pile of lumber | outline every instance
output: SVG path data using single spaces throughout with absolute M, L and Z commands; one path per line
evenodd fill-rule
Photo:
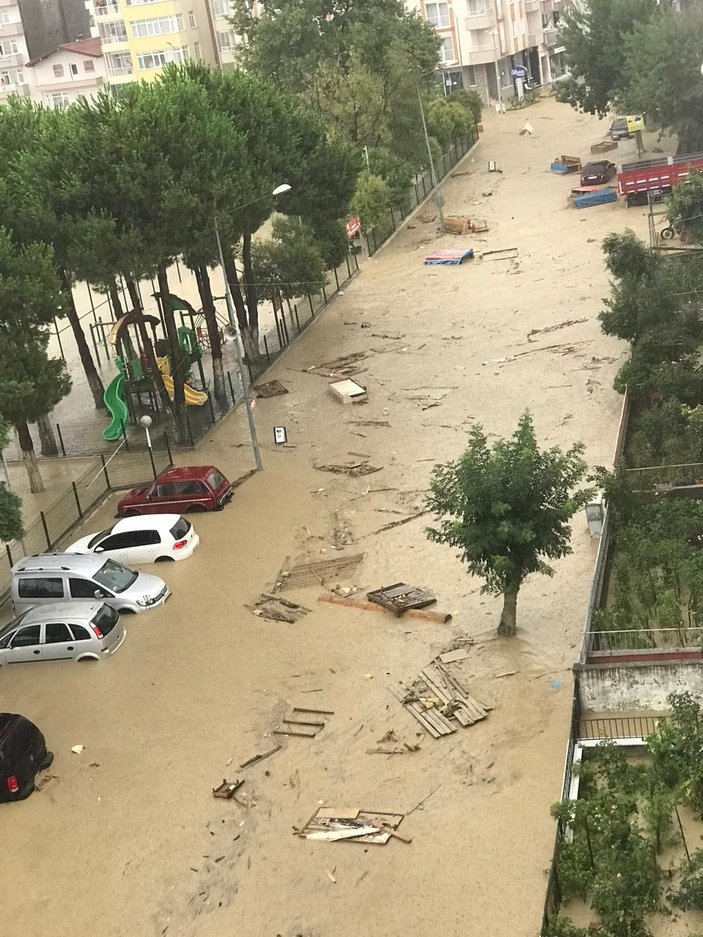
M 421 671 L 410 687 L 406 688 L 402 700 L 403 705 L 428 732 L 435 738 L 454 733 L 460 727 L 470 726 L 486 717 L 490 708 L 486 703 L 471 695 L 447 669 L 441 662 L 438 661 Z

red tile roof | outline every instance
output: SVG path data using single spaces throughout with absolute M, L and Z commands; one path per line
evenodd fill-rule
M 59 49 L 64 51 L 73 52 L 84 55 L 97 58 L 102 56 L 101 39 L 97 37 L 95 38 L 90 38 L 67 43 L 60 45 Z

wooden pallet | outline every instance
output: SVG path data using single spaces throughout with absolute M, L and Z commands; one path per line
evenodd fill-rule
M 449 672 L 442 664 L 437 663 L 422 670 L 402 699 L 403 705 L 430 734 L 435 738 L 454 733 L 458 727 L 469 727 L 487 716 L 488 708 L 479 700 L 471 695 Z
M 287 559 L 278 574 L 272 592 L 298 588 L 314 584 L 323 585 L 331 580 L 348 579 L 352 578 L 364 558 L 364 553 L 328 559 L 290 566 Z

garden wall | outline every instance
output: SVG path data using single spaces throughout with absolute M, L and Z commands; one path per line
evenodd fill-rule
M 683 648 L 667 654 L 664 658 L 652 661 L 647 660 L 647 651 L 636 651 L 605 664 L 577 664 L 575 670 L 580 704 L 583 712 L 669 711 L 668 695 L 687 691 L 699 702 L 703 703 L 703 656 L 700 648 Z

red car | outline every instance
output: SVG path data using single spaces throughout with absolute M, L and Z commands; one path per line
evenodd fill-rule
M 160 513 L 184 514 L 188 511 L 204 511 L 221 510 L 231 498 L 233 493 L 232 485 L 222 473 L 214 466 L 192 466 L 169 469 L 163 472 L 149 485 L 130 490 L 118 503 L 117 514 L 122 518 L 141 514 Z

